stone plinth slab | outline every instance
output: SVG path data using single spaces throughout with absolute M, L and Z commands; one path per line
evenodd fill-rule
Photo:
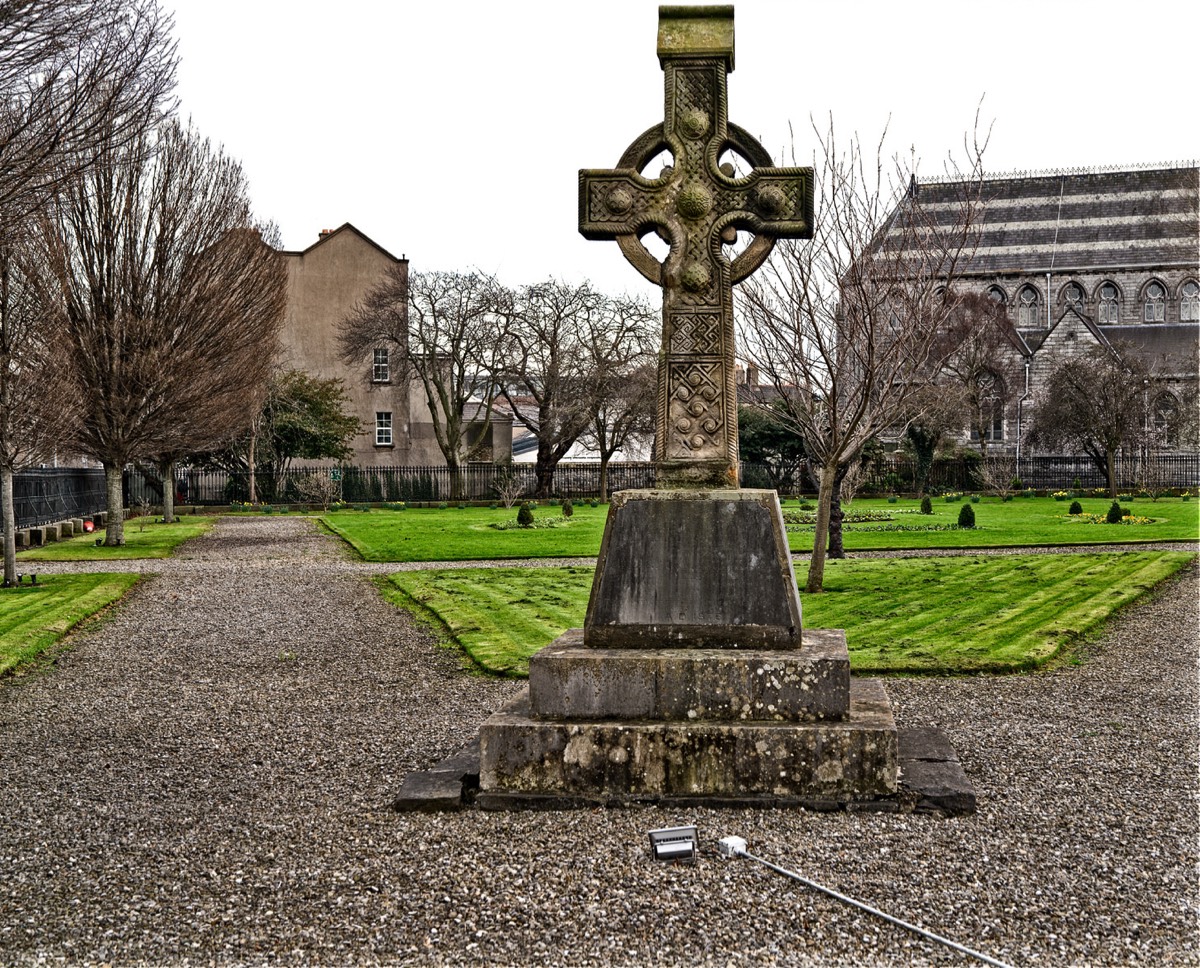
M 400 812 L 442 812 L 463 809 L 465 791 L 477 789 L 479 781 L 479 741 L 477 736 L 461 750 L 438 763 L 428 770 L 410 773 L 403 779 L 399 793 L 393 803 L 393 808 Z
M 531 658 L 529 668 L 530 711 L 533 718 L 746 721 L 800 721 L 844 718 L 850 707 L 850 668 L 844 630 L 804 630 L 801 647 L 793 650 L 676 649 L 672 648 L 607 649 L 586 647 L 582 630 L 569 630 Z
M 612 648 L 797 648 L 801 637 L 801 606 L 778 498 L 772 490 L 733 489 L 708 491 L 628 490 L 613 495 L 585 620 L 585 642 L 589 647 Z
M 844 720 L 805 723 L 725 722 L 678 723 L 658 721 L 548 721 L 530 717 L 527 691 L 481 726 L 480 793 L 639 799 L 650 797 L 826 797 L 839 802 L 887 795 L 897 791 L 897 732 L 886 695 L 879 681 L 863 680 L 852 683 L 850 715 Z
M 949 816 L 973 814 L 976 810 L 976 793 L 945 733 L 938 729 L 927 727 L 914 727 L 898 731 L 901 786 L 916 798 L 914 808 L 916 812 L 938 813 Z

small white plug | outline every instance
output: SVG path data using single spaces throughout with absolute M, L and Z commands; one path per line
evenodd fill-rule
M 747 843 L 744 838 L 736 836 L 727 836 L 720 839 L 718 843 L 718 848 L 719 852 L 722 856 L 730 858 L 739 856 L 745 854 Z

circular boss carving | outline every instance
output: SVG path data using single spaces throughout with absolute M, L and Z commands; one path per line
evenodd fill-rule
M 756 201 L 759 210 L 765 217 L 774 217 L 779 215 L 784 209 L 786 205 L 786 198 L 782 190 L 774 186 L 767 186 L 757 192 Z
M 676 202 L 677 211 L 686 218 L 695 219 L 701 218 L 711 210 L 713 202 L 712 196 L 708 189 L 701 185 L 695 185 L 684 188 L 678 195 Z
M 631 195 L 626 189 L 618 187 L 612 190 L 608 195 L 606 201 L 606 206 L 614 215 L 622 215 L 628 212 L 632 206 L 633 200 Z
M 710 277 L 708 268 L 700 263 L 692 263 L 684 269 L 681 279 L 682 287 L 691 292 L 698 292 L 708 288 Z
M 698 109 L 692 109 L 685 112 L 680 119 L 679 127 L 681 132 L 690 139 L 698 139 L 708 132 L 709 118 L 705 111 Z

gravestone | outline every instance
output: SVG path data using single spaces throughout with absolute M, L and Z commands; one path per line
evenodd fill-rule
M 811 169 L 776 168 L 759 142 L 727 119 L 727 75 L 734 67 L 733 8 L 725 7 L 660 7 L 658 54 L 665 77 L 665 118 L 631 143 L 615 169 L 580 171 L 579 228 L 588 239 L 614 239 L 637 270 L 663 288 L 663 338 L 658 369 L 656 488 L 617 492 L 611 503 L 584 628 L 566 633 L 530 660 L 530 689 L 485 722 L 480 732 L 480 806 L 498 809 L 523 805 L 616 803 L 634 801 L 845 805 L 895 796 L 898 778 L 897 733 L 885 692 L 877 681 L 851 681 L 845 635 L 839 630 L 802 630 L 800 602 L 777 493 L 739 487 L 732 286 L 763 264 L 778 237 L 809 238 L 813 215 Z M 652 230 L 670 242 L 670 253 L 660 265 L 640 241 Z M 751 243 L 731 259 L 724 252 L 740 230 L 753 235 Z M 641 170 L 665 150 L 671 161 L 658 174 Z M 722 158 L 732 151 L 751 166 L 745 175 Z

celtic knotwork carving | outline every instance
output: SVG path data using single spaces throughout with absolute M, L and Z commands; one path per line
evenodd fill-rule
M 681 136 L 690 140 L 697 140 L 711 133 L 715 102 L 718 95 L 716 73 L 712 68 L 695 70 L 675 69 L 675 75 L 673 112 L 676 132 Z
M 715 313 L 677 313 L 671 319 L 672 326 L 668 350 L 673 353 L 717 356 L 722 354 L 721 314 Z

